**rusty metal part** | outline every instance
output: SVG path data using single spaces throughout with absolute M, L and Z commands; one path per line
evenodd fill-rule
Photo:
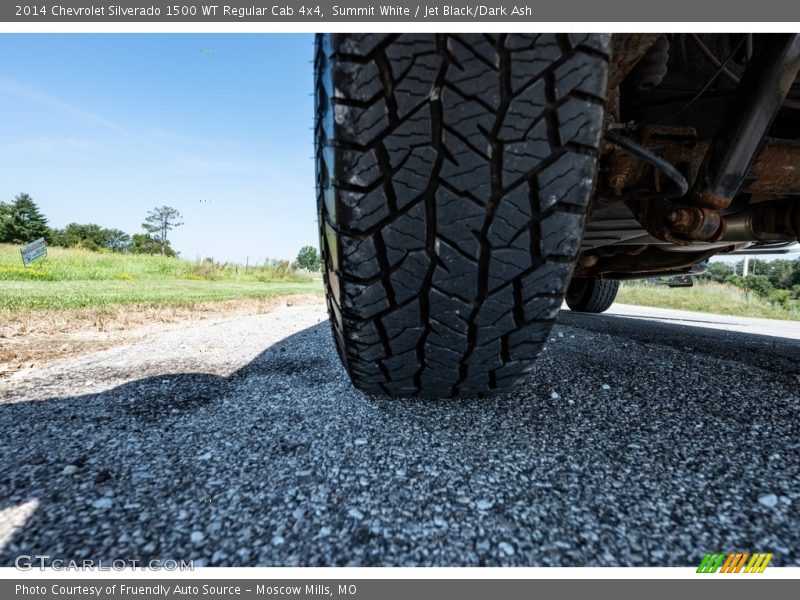
M 755 162 L 752 169 L 756 179 L 749 185 L 745 185 L 746 190 L 751 193 L 800 195 L 800 143 L 793 141 L 784 141 L 768 140 Z
M 661 35 L 657 33 L 653 34 L 643 33 L 633 33 L 629 34 L 613 34 L 612 39 L 612 59 L 609 85 L 610 89 L 618 86 L 637 64 Z
M 637 255 L 645 251 L 649 246 L 646 244 L 639 245 L 622 245 L 618 246 L 614 245 L 605 246 L 594 249 L 590 252 L 584 252 L 580 254 L 577 263 L 580 268 L 590 268 L 596 265 L 600 259 L 623 254 L 633 256 Z
M 607 175 L 607 185 L 611 192 L 615 196 L 621 196 L 626 188 L 630 188 L 634 182 L 638 182 L 643 174 L 647 169 L 642 168 L 642 162 L 630 154 L 619 149 L 615 145 L 612 150 L 607 153 L 606 166 L 605 171 Z
M 638 157 L 612 143 L 608 143 L 603 154 L 604 158 L 603 171 L 606 175 L 605 182 L 609 191 L 615 196 L 619 196 L 635 188 L 662 191 L 661 178 L 657 169 L 642 157 Z M 690 127 L 658 126 L 647 126 L 631 133 L 630 140 L 654 151 L 667 162 L 674 165 L 681 165 L 685 161 L 680 160 L 684 149 L 692 149 L 696 146 L 697 138 L 695 129 Z M 668 155 L 664 153 L 664 149 L 673 151 Z M 599 191 L 603 191 L 602 186 Z
M 619 86 L 615 86 L 608 89 L 608 98 L 606 104 L 606 122 L 608 127 L 619 126 L 620 116 L 620 91 Z
M 670 163 L 648 148 L 617 132 L 607 131 L 605 135 L 605 139 L 639 160 L 643 161 L 651 166 L 662 176 L 668 180 L 669 186 L 654 192 L 647 192 L 648 198 L 678 198 L 684 196 L 689 189 L 689 185 L 683 174 Z
M 790 140 L 768 139 L 751 168 L 751 176 L 746 179 L 740 191 L 755 194 L 780 195 L 800 195 L 800 142 Z M 710 140 L 694 141 L 692 128 L 654 128 L 654 132 L 645 127 L 636 138 L 639 143 L 652 149 L 668 162 L 678 167 L 690 183 L 694 182 L 710 144 Z M 657 174 L 644 163 L 627 153 L 612 147 L 608 152 L 604 163 L 605 181 L 609 192 L 617 197 L 638 189 L 658 189 Z M 694 195 L 694 203 L 709 208 L 720 209 L 727 206 L 727 199 L 709 192 L 699 192 Z
M 638 220 L 650 234 L 659 239 L 682 245 L 687 245 L 697 241 L 712 242 L 719 240 L 724 232 L 724 224 L 719 213 L 713 206 L 709 208 L 698 202 L 693 205 L 684 202 L 680 203 L 670 200 L 681 198 L 688 192 L 689 185 L 682 173 L 669 162 L 645 146 L 614 132 L 605 132 L 606 139 L 641 161 L 651 165 L 656 172 L 669 180 L 669 186 L 663 190 L 659 179 L 654 180 L 656 191 L 647 190 L 634 194 L 626 200 Z M 630 163 L 623 162 L 622 173 L 608 182 L 613 189 L 619 189 L 631 172 Z M 707 194 L 699 201 L 711 203 L 717 199 Z M 654 139 L 654 132 L 650 131 L 650 140 Z M 728 206 L 723 202 L 722 207 Z
M 657 239 L 681 245 L 688 245 L 699 241 L 712 243 L 717 241 L 723 236 L 725 225 L 720 213 L 712 209 L 655 198 L 629 199 L 629 205 L 645 230 Z
M 774 120 L 783 104 L 800 67 L 800 34 L 775 34 L 770 36 L 749 62 L 721 120 L 695 180 L 692 195 L 709 192 L 730 202 L 738 192 Z
M 681 201 L 665 202 L 652 196 L 664 193 L 658 169 L 649 169 L 645 160 L 622 151 L 610 151 L 605 164 L 607 186 L 613 195 L 626 197 L 626 202 L 638 220 L 650 235 L 660 240 L 682 245 L 700 241 L 711 243 L 724 239 L 745 240 L 773 239 L 754 236 L 747 237 L 739 230 L 726 238 L 726 221 L 720 216 L 730 204 L 730 199 L 710 191 L 699 192 Z M 786 140 L 768 140 L 754 164 L 749 182 L 742 187 L 750 193 L 781 195 L 800 194 L 800 143 Z M 659 127 L 642 129 L 637 136 L 641 143 L 654 150 L 659 148 L 661 158 L 671 164 L 679 166 L 682 173 L 697 173 L 709 147 L 709 140 L 694 142 L 694 129 Z
M 722 240 L 727 241 L 747 241 L 776 242 L 796 240 L 800 238 L 800 202 L 791 202 L 785 201 L 761 204 L 757 204 L 737 213 L 724 216 L 726 229 Z
M 718 195 L 712 192 L 707 191 L 705 192 L 698 192 L 693 195 L 691 200 L 695 206 L 718 211 L 726 208 L 730 205 L 731 199 L 729 198 Z
M 725 238 L 727 225 L 722 215 L 741 190 L 751 168 L 757 173 L 752 187 L 759 188 L 759 174 L 763 176 L 761 189 L 751 193 L 764 194 L 783 186 L 793 190 L 798 170 L 785 151 L 780 161 L 758 160 L 767 133 L 800 69 L 800 34 L 777 34 L 769 37 L 748 64 L 713 139 L 703 147 L 689 139 L 666 145 L 676 147 L 683 155 L 671 161 L 662 147 L 657 154 L 646 146 L 663 146 L 655 141 L 653 135 L 639 143 L 613 132 L 607 132 L 606 138 L 633 155 L 633 159 L 612 155 L 605 166 L 608 170 L 607 184 L 612 193 L 626 198 L 626 203 L 649 234 L 660 240 L 684 246 L 697 242 L 713 243 Z M 675 261 L 652 247 L 637 256 L 623 254 L 599 258 L 594 265 L 577 267 L 590 273 L 634 272 L 638 265 L 648 263 L 644 271 L 669 270 L 683 266 L 671 264 L 658 265 L 659 261 Z M 796 222 L 800 219 L 792 208 L 779 213 L 761 211 L 741 223 L 736 235 L 744 235 L 741 231 L 779 235 L 783 232 L 770 230 L 789 229 L 792 235 L 798 236 Z M 666 175 L 673 184 L 665 190 L 661 188 L 660 174 Z M 642 189 L 643 180 L 636 175 L 643 172 L 655 178 Z M 687 174 L 691 176 L 692 190 L 687 196 Z M 659 57 L 661 47 L 653 50 L 653 57 Z M 720 250 L 716 247 L 705 251 L 711 255 Z M 696 254 L 686 251 L 683 260 Z M 644 163 L 649 164 L 653 169 L 641 169 Z M 627 195 L 625 189 L 639 185 Z M 613 80 L 618 85 L 624 75 Z M 633 40 L 620 39 L 619 44 Z
M 593 276 L 611 273 L 648 273 L 670 271 L 689 268 L 697 263 L 701 262 L 720 251 L 717 247 L 695 252 L 670 252 L 655 246 L 650 246 L 644 251 L 636 255 L 622 254 L 601 258 L 596 264 L 588 268 L 577 265 L 574 276 Z
M 631 72 L 630 76 L 637 88 L 641 90 L 648 90 L 659 86 L 662 82 L 668 71 L 668 67 L 670 44 L 670 40 L 666 35 L 662 35 L 655 41 Z
M 677 205 L 673 208 L 667 210 L 665 217 L 670 226 L 670 230 L 665 238 L 671 241 L 681 239 L 691 241 L 704 241 L 713 242 L 720 239 L 724 231 L 724 227 L 720 213 L 706 207 Z

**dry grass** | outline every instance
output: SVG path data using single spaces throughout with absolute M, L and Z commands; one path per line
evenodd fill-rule
M 694 286 L 689 288 L 672 288 L 647 282 L 634 281 L 622 283 L 616 300 L 621 303 L 664 308 L 738 316 L 787 320 L 800 320 L 800 312 L 769 301 L 755 294 L 730 285 L 711 282 L 696 281 Z
M 102 350 L 110 347 L 137 342 L 190 322 L 219 320 L 233 316 L 267 313 L 277 306 L 289 303 L 295 305 L 318 304 L 323 301 L 321 294 L 304 294 L 300 295 L 245 298 L 213 302 L 203 302 L 188 306 L 114 305 L 76 309 L 64 309 L 25 311 L 0 310 L 0 378 L 6 377 L 17 371 L 50 361 Z

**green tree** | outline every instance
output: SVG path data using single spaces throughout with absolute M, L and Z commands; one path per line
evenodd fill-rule
M 53 229 L 51 235 L 51 244 L 66 247 L 80 247 L 95 251 L 106 249 L 115 252 L 125 252 L 129 250 L 131 239 L 129 235 L 119 229 L 108 229 L 92 223 L 86 224 L 71 223 L 62 229 Z
M 790 289 L 794 273 L 794 264 L 796 261 L 783 260 L 759 261 L 759 273 L 766 275 L 774 287 L 778 289 Z
M 319 271 L 321 264 L 321 258 L 316 247 L 312 246 L 304 246 L 299 251 L 296 259 L 296 263 L 298 267 L 312 271 Z
M 703 276 L 717 282 L 723 282 L 733 274 L 733 267 L 729 264 L 724 262 L 716 261 L 709 263 L 708 272 Z
M 740 275 L 735 275 L 735 274 L 726 278 L 725 282 L 740 288 L 745 288 L 745 278 Z
M 0 243 L 4 242 L 6 237 L 6 230 L 8 219 L 10 219 L 10 205 L 4 202 L 0 202 Z
M 162 206 L 155 208 L 148 212 L 145 222 L 142 225 L 143 229 L 149 234 L 151 238 L 159 242 L 161 246 L 161 254 L 168 255 L 167 249 L 171 249 L 168 238 L 168 233 L 172 230 L 184 224 L 181 220 L 182 218 L 178 210 L 167 206 Z M 175 255 L 174 250 L 171 255 Z
M 42 237 L 49 240 L 50 230 L 47 224 L 47 220 L 29 194 L 22 193 L 17 195 L 12 203 L 2 208 L 2 236 L 0 242 L 20 244 L 28 243 Z
M 800 257 L 793 262 L 793 273 L 791 281 L 791 286 L 800 285 Z
M 763 275 L 753 275 L 744 278 L 743 285 L 745 289 L 750 290 L 761 296 L 768 296 L 774 289 L 767 276 Z
M 99 225 L 91 223 L 87 224 L 70 223 L 62 229 L 57 229 L 53 230 L 51 238 L 52 244 L 65 247 L 79 247 L 97 251 L 103 247 L 103 230 Z
M 176 256 L 176 252 L 171 247 L 167 241 L 166 248 L 161 241 L 150 235 L 145 233 L 141 234 L 135 234 L 131 237 L 130 252 L 137 254 L 161 254 L 172 257 Z
M 104 229 L 104 247 L 105 247 L 113 252 L 128 252 L 132 243 L 131 236 L 121 230 L 111 228 L 113 229 Z

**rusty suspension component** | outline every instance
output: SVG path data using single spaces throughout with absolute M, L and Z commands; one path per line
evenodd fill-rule
M 729 206 L 729 200 L 709 192 L 694 195 L 692 204 L 659 201 L 650 197 L 659 195 L 663 190 L 660 171 L 642 169 L 642 161 L 628 153 L 612 152 L 607 165 L 607 185 L 612 195 L 629 196 L 628 203 L 642 225 L 656 238 L 673 243 L 686 244 L 697 241 L 774 241 L 797 238 L 797 228 L 770 229 L 766 225 L 768 216 L 776 207 L 787 205 L 773 203 L 764 209 L 756 207 L 735 215 L 722 216 L 722 211 Z M 760 152 L 742 186 L 741 191 L 762 196 L 800 196 L 800 142 L 788 140 L 767 140 Z M 671 164 L 681 166 L 689 181 L 693 181 L 711 144 L 709 140 L 693 141 L 694 131 L 686 128 L 645 128 L 639 138 L 650 148 L 662 147 L 660 157 Z M 655 193 L 643 191 L 645 186 L 649 189 L 655 188 Z M 731 227 L 735 228 L 729 235 L 726 229 Z M 800 197 L 795 204 L 800 209 Z
M 705 155 L 694 183 L 689 203 L 721 211 L 728 207 L 738 192 L 752 164 L 800 69 L 800 34 L 777 34 L 772 36 L 749 62 Z
M 751 169 L 752 178 L 746 178 L 740 191 L 754 194 L 777 195 L 783 196 L 800 195 L 800 141 L 769 139 L 765 143 Z M 643 146 L 653 149 L 659 148 L 659 156 L 671 164 L 679 165 L 688 182 L 693 183 L 710 145 L 710 140 L 694 140 L 694 129 L 682 127 L 645 127 L 639 137 Z M 653 171 L 641 168 L 641 162 L 629 154 L 614 150 L 610 155 L 606 168 L 606 184 L 609 192 L 615 196 L 622 196 L 644 186 L 656 185 Z M 702 205 L 707 205 L 711 199 L 706 199 Z
M 716 242 L 724 231 L 720 214 L 708 207 L 670 202 L 670 198 L 681 198 L 688 192 L 689 185 L 682 173 L 670 163 L 647 148 L 615 133 L 607 132 L 606 139 L 632 155 L 648 163 L 669 180 L 670 184 L 666 189 L 654 192 L 650 191 L 636 194 L 627 201 L 640 223 L 655 237 L 678 244 L 686 245 L 698 240 Z
M 752 166 L 764 176 L 761 193 L 789 184 L 790 189 L 800 188 L 794 180 L 800 170 L 784 156 L 779 173 L 769 160 L 756 161 L 772 122 L 777 115 L 800 68 L 800 34 L 778 34 L 770 37 L 749 62 L 713 139 L 705 146 L 699 166 L 691 165 L 692 192 L 677 194 L 675 188 L 662 191 L 656 174 L 656 191 L 639 190 L 626 200 L 639 221 L 651 235 L 664 241 L 684 245 L 699 241 L 715 242 L 724 238 L 726 225 L 722 216 L 742 186 Z M 611 141 L 652 166 L 672 182 L 676 181 L 675 172 L 683 176 L 666 157 L 656 155 L 644 146 L 615 134 Z M 610 161 L 612 173 L 608 183 L 614 194 L 619 196 L 636 172 L 630 159 L 617 156 Z M 683 166 L 684 175 L 688 169 L 684 159 L 675 163 Z M 757 176 L 755 186 L 759 185 Z

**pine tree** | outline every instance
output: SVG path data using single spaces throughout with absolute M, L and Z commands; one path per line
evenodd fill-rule
M 162 255 L 168 255 L 171 249 L 168 237 L 168 232 L 177 227 L 183 225 L 179 211 L 171 207 L 165 206 L 161 206 L 149 211 L 142 227 L 151 237 L 160 243 Z
M 0 242 L 20 244 L 28 243 L 42 237 L 49 239 L 50 230 L 47 224 L 47 220 L 41 212 L 36 204 L 28 194 L 20 193 L 10 205 L 6 205 L 2 211 L 5 215 L 0 215 L 0 237 Z

